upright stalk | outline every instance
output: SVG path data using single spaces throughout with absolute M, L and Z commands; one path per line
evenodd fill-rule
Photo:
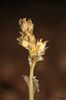
M 47 50 L 48 47 L 46 47 L 48 41 L 42 42 L 43 39 L 42 38 L 40 39 L 36 39 L 33 33 L 34 25 L 35 24 L 33 24 L 31 19 L 26 20 L 26 18 L 21 19 L 19 21 L 19 25 L 21 30 L 20 31 L 21 36 L 18 38 L 16 39 L 18 40 L 20 45 L 24 47 L 24 48 L 28 50 L 29 56 L 28 57 L 28 61 L 30 66 L 30 70 L 29 77 L 26 75 L 24 76 L 23 74 L 23 77 L 28 86 L 29 90 L 29 100 L 34 100 L 34 95 L 36 91 L 39 92 L 39 82 L 38 84 L 39 80 L 36 79 L 36 76 L 33 76 L 34 72 L 35 64 L 39 61 L 43 61 L 44 60 L 43 55 L 44 55 L 46 50 Z
M 29 100 L 34 100 L 34 96 L 33 85 L 33 80 L 34 68 L 36 63 L 34 61 L 33 63 L 30 67 L 30 71 L 29 78 Z

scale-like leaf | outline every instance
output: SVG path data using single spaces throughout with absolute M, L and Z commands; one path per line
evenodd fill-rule
M 41 56 L 39 56 L 38 61 L 43 61 L 45 59 Z
M 34 94 L 37 89 L 37 92 L 39 92 L 39 82 L 38 84 L 39 80 L 36 79 L 36 76 L 33 77 L 34 89 Z
M 32 64 L 32 58 L 31 60 L 30 56 L 28 56 L 28 60 L 30 67 Z
M 27 75 L 23 75 L 22 74 L 23 78 L 27 84 L 28 86 L 29 79 Z

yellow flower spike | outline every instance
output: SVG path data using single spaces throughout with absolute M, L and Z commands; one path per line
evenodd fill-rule
M 41 43 L 43 39 L 40 39 L 40 41 Z
M 22 40 L 22 36 L 20 36 L 19 39 Z
M 23 19 L 25 22 L 27 18 L 23 18 Z
M 27 31 L 25 32 L 27 36 L 30 36 L 30 33 Z
M 32 52 L 36 50 L 35 45 L 35 44 L 31 47 L 32 51 Z
M 28 32 L 29 31 L 25 31 L 26 35 Z
M 28 33 L 27 32 L 27 36 L 30 36 L 32 34 Z

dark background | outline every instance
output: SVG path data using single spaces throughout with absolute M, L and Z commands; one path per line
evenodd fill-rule
M 28 0 L 29 1 L 13 1 L 15 0 L 7 1 L 8 0 L 0 2 L 0 100 L 28 100 L 28 89 L 26 84 L 21 76 L 22 75 L 29 75 L 29 66 L 27 58 L 28 58 L 28 54 L 27 50 L 20 46 L 17 41 L 16 38 L 20 36 L 19 31 L 20 27 L 19 29 L 18 21 L 19 19 L 24 17 L 29 18 L 31 18 L 34 24 L 34 33 L 37 39 L 38 38 L 43 38 L 44 42 L 45 40 L 49 40 L 48 47 L 49 45 L 49 49 L 46 52 L 45 57 L 44 55 L 45 60 L 43 62 L 39 62 L 36 64 L 35 73 L 35 74 L 39 80 L 40 88 L 40 94 L 36 93 L 35 98 L 38 100 L 66 100 L 66 2 L 58 0 L 56 1 L 50 1 L 46 0 L 43 2 L 35 1 L 37 2 L 32 1 L 32 2 Z

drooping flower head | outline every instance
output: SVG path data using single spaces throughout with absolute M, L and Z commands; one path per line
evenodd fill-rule
M 34 25 L 31 20 L 31 19 L 26 20 L 26 18 L 21 19 L 19 20 L 19 24 L 21 31 L 20 32 L 21 36 L 18 38 L 16 39 L 18 40 L 20 45 L 27 49 L 29 53 L 29 59 L 33 60 L 31 59 L 36 58 L 38 59 L 36 60 L 43 60 L 42 54 L 43 55 L 44 55 L 46 50 L 47 50 L 48 46 L 47 48 L 46 45 L 48 41 L 42 42 L 43 39 L 41 39 L 37 40 L 34 35 L 33 33 Z

